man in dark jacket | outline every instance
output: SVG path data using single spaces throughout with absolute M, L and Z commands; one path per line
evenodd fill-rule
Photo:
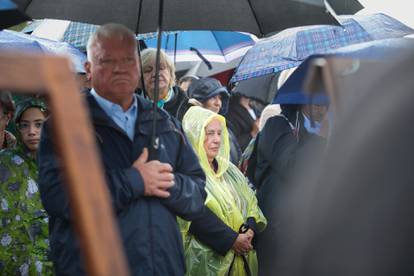
M 159 160 L 149 161 L 146 147 L 149 146 L 153 116 L 150 103 L 134 95 L 134 91 L 138 84 L 139 74 L 136 42 L 134 34 L 124 27 L 116 24 L 108 24 L 98 29 L 88 42 L 88 61 L 85 66 L 88 73 L 91 77 L 92 90 L 86 96 L 105 172 L 106 180 L 117 218 L 120 234 L 132 275 L 183 275 L 185 271 L 181 236 L 176 221 L 176 215 L 188 220 L 198 219 L 204 211 L 204 202 L 206 195 L 204 188 L 204 175 L 196 157 L 181 130 L 181 126 L 166 113 L 161 110 L 157 113 L 157 129 L 159 140 Z M 80 255 L 79 244 L 74 232 L 72 223 L 76 218 L 72 217 L 59 170 L 59 160 L 54 154 L 49 129 L 45 127 L 38 156 L 39 170 L 39 185 L 43 204 L 49 215 L 50 241 L 52 256 L 58 275 L 84 275 L 83 261 Z

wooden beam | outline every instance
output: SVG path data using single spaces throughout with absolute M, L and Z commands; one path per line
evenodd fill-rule
M 127 264 L 120 239 L 114 214 L 111 204 L 110 195 L 104 180 L 102 166 L 98 156 L 91 124 L 81 95 L 76 86 L 75 76 L 70 70 L 69 62 L 66 58 L 36 55 L 8 54 L 0 53 L 0 88 L 14 91 L 43 93 L 47 97 L 53 118 L 51 122 L 53 127 L 57 153 L 61 159 L 64 178 L 65 178 L 69 195 L 71 212 L 76 219 L 72 220 L 75 225 L 81 246 L 81 251 L 86 262 L 86 270 L 89 275 L 129 275 Z

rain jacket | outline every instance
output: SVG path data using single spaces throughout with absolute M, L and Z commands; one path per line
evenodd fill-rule
M 181 234 L 175 216 L 180 216 L 188 220 L 196 219 L 203 210 L 206 193 L 204 189 L 205 176 L 191 147 L 184 135 L 178 122 L 172 119 L 166 112 L 159 110 L 157 114 L 157 129 L 159 140 L 159 161 L 171 164 L 175 178 L 175 184 L 169 191 L 172 195 L 166 199 L 144 196 L 144 182 L 139 172 L 131 166 L 141 153 L 143 148 L 150 144 L 152 125 L 152 104 L 138 96 L 138 113 L 133 141 L 110 119 L 97 103 L 91 94 L 86 94 L 101 158 L 105 171 L 107 186 L 112 198 L 112 204 L 115 211 L 121 238 L 128 261 L 131 275 L 185 275 L 185 266 Z M 39 167 L 40 191 L 45 208 L 50 217 L 50 224 L 52 257 L 59 275 L 83 275 L 84 271 L 77 240 L 72 228 L 74 218 L 70 213 L 67 197 L 64 191 L 58 163 L 52 149 L 49 125 L 45 126 L 43 133 L 38 157 Z
M 228 134 L 224 117 L 213 112 L 200 107 L 191 107 L 184 117 L 183 122 L 183 128 L 193 147 L 199 159 L 201 165 L 207 177 L 206 186 L 207 193 L 206 206 L 210 209 L 232 229 L 238 231 L 241 225 L 251 219 L 255 221 L 257 231 L 262 231 L 265 227 L 267 222 L 258 206 L 255 195 L 248 185 L 246 179 L 236 166 L 229 162 L 229 143 Z M 238 256 L 234 258 L 235 254 L 233 250 L 228 251 L 225 256 L 218 255 L 208 247 L 200 242 L 192 235 L 186 231 L 188 225 L 182 224 L 182 230 L 184 235 L 186 264 L 188 275 L 227 275 L 231 264 L 234 259 L 234 262 L 231 275 L 245 275 L 244 267 L 242 257 Z M 222 125 L 222 133 L 221 146 L 216 160 L 218 164 L 218 169 L 215 173 L 209 165 L 204 148 L 205 128 L 213 119 L 218 119 Z M 257 275 L 257 259 L 255 251 L 253 250 L 248 253 L 247 258 L 252 275 Z
M 48 238 L 48 220 L 47 215 L 41 203 L 40 195 L 36 181 L 38 174 L 36 163 L 29 154 L 25 152 L 23 146 L 19 145 L 14 149 L 7 149 L 0 151 L 0 201 L 1 205 L 0 214 L 1 227 L 0 228 L 0 275 L 52 275 L 53 271 L 52 266 L 52 262 L 48 260 L 49 243 Z

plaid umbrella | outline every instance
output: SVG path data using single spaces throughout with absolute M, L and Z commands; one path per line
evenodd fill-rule
M 93 34 L 99 26 L 91 24 L 70 21 L 66 26 L 66 28 L 63 32 L 63 36 L 61 38 L 57 38 L 59 41 L 66 42 L 70 44 L 84 52 L 86 52 L 86 48 L 87 42 L 91 34 Z M 37 30 L 38 28 L 48 26 L 53 29 L 57 27 L 52 23 L 55 21 L 41 20 L 34 20 L 31 24 L 25 27 L 21 32 L 27 33 L 31 33 Z M 137 37 L 138 40 L 144 40 L 149 39 L 156 38 L 156 33 L 154 32 L 152 33 L 138 34 Z M 165 32 L 168 34 L 173 34 L 176 32 Z
M 375 40 L 400 37 L 414 33 L 414 30 L 410 28 L 393 18 L 383 14 L 373 14 L 375 15 L 355 16 L 338 16 L 343 27 L 321 25 L 288 29 L 271 37 L 260 40 L 249 50 L 238 67 L 230 82 L 234 82 L 260 76 L 298 66 L 305 58 L 313 54 L 321 54 L 333 49 L 349 45 Z
M 311 102 L 317 104 L 326 104 L 328 101 L 321 86 L 320 89 L 312 98 L 304 91 L 304 85 L 310 65 L 316 58 L 333 56 L 347 58 L 363 59 L 364 61 L 375 60 L 380 60 L 383 62 L 387 60 L 395 59 L 413 49 L 414 47 L 414 38 L 406 38 L 396 38 L 373 41 L 342 47 L 328 52 L 326 54 L 318 55 L 313 55 L 306 58 L 279 89 L 273 101 L 273 104 L 307 104 Z M 357 92 L 356 97 L 360 97 L 359 93 L 360 89 L 353 83 L 353 79 L 348 77 L 351 72 L 356 73 L 359 68 L 355 67 L 353 71 L 349 71 L 347 75 L 343 75 L 342 81 L 347 81 L 350 85 L 352 84 Z M 348 94 L 354 92 L 352 91 L 347 91 Z

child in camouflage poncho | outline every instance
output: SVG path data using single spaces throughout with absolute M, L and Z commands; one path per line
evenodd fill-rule
M 37 100 L 31 100 L 22 103 L 18 108 L 15 116 L 17 125 L 19 129 L 19 145 L 13 149 L 5 149 L 0 152 L 0 225 L 0 275 L 53 275 L 52 264 L 48 259 L 48 220 L 47 215 L 41 203 L 40 196 L 36 182 L 38 173 L 36 163 L 34 158 L 38 144 L 42 124 L 45 118 L 45 105 Z

